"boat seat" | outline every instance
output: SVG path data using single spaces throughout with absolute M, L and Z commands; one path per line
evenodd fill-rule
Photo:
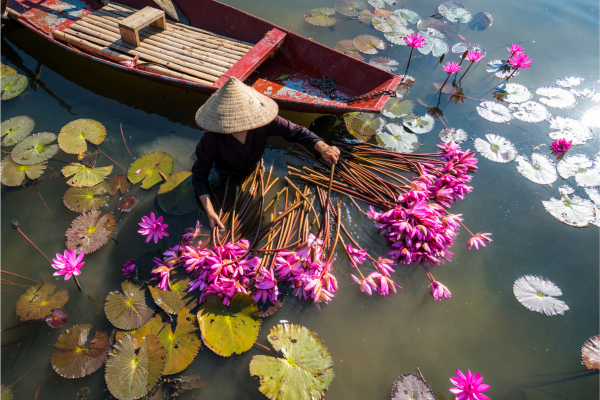
M 140 46 L 139 31 L 142 28 L 148 25 L 159 29 L 163 31 L 167 29 L 165 14 L 165 12 L 151 7 L 146 7 L 141 10 L 124 19 L 118 23 L 122 41 L 136 46 Z

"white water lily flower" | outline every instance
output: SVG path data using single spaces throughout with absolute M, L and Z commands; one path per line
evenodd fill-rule
M 558 163 L 557 168 L 558 172 L 563 179 L 567 179 L 574 176 L 578 186 L 588 188 L 600 186 L 600 155 L 596 155 L 593 162 L 587 156 L 578 154 L 576 155 L 568 155 Z
M 505 138 L 494 134 L 486 134 L 487 141 L 480 138 L 477 138 L 474 143 L 475 149 L 484 157 L 494 162 L 503 163 L 507 163 L 512 161 L 515 159 L 517 152 L 513 144 Z
M 598 189 L 585 188 L 586 193 L 594 204 L 596 208 L 596 219 L 590 223 L 597 226 L 600 227 L 600 193 Z
M 467 140 L 468 137 L 466 132 L 463 129 L 445 128 L 440 131 L 440 138 L 443 143 L 448 143 L 452 141 L 456 144 L 460 144 Z
M 543 105 L 533 101 L 527 101 L 520 104 L 512 104 L 508 107 L 513 111 L 513 116 L 518 119 L 524 122 L 533 123 L 537 123 L 548 119 L 552 116 L 548 111 Z
M 575 195 L 569 197 L 574 191 L 570 186 L 565 185 L 558 188 L 561 195 L 561 200 L 553 198 L 547 201 L 542 201 L 543 207 L 553 216 L 560 221 L 568 225 L 576 227 L 585 227 L 591 222 L 596 220 L 596 208 L 592 202 L 581 198 Z
M 492 122 L 501 123 L 506 123 L 513 119 L 513 115 L 507 107 L 503 105 L 489 101 L 481 103 L 476 109 L 480 116 Z
M 508 83 L 497 88 L 501 92 L 507 92 L 506 96 L 503 98 L 506 102 L 513 103 L 522 103 L 531 100 L 533 95 L 526 87 L 520 84 L 514 83 Z
M 406 131 L 404 129 L 401 125 L 395 124 L 390 124 L 386 125 L 387 132 L 379 132 L 376 137 L 379 144 L 392 151 L 406 153 L 411 153 L 417 150 L 420 144 L 419 143 L 417 135 Z
M 545 87 L 541 87 L 536 90 L 536 94 L 542 96 L 539 100 L 541 103 L 549 107 L 565 109 L 572 108 L 576 105 L 576 97 L 570 92 L 565 89 L 558 87 L 551 87 L 547 86 Z
M 558 175 L 555 164 L 548 156 L 538 153 L 533 153 L 531 157 L 531 162 L 526 156 L 518 155 L 515 159 L 517 170 L 525 177 L 534 183 L 543 184 L 551 184 L 558 179 Z
M 514 282 L 513 289 L 514 294 L 518 301 L 529 310 L 538 312 L 550 316 L 559 314 L 563 315 L 569 308 L 563 301 L 556 299 L 552 296 L 560 296 L 563 294 L 556 284 L 545 278 L 533 275 L 526 275 L 519 278 Z
M 589 127 L 578 120 L 567 117 L 558 116 L 548 120 L 551 129 L 558 130 L 547 135 L 552 139 L 555 140 L 563 138 L 568 141 L 572 141 L 572 145 L 581 145 L 594 138 L 594 132 Z

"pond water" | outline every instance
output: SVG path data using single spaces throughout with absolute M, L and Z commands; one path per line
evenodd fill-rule
M 263 319 L 259 342 L 265 344 L 269 329 L 284 319 L 315 331 L 326 344 L 334 360 L 335 378 L 325 397 L 329 399 L 387 399 L 396 376 L 419 369 L 433 389 L 450 396 L 448 379 L 457 368 L 481 373 L 491 388 L 487 393 L 492 399 L 599 399 L 598 374 L 586 375 L 579 350 L 588 337 L 599 334 L 599 230 L 594 225 L 579 229 L 562 224 L 547 213 L 540 202 L 558 196 L 558 187 L 565 183 L 560 178 L 551 187 L 534 184 L 520 175 L 513 164 L 496 164 L 478 155 L 479 167 L 471 184 L 475 190 L 451 210 L 465 215 L 465 224 L 474 232 L 491 232 L 494 241 L 479 251 L 463 249 L 468 236 L 463 230 L 453 248 L 453 262 L 432 269 L 434 276 L 452 290 L 452 299 L 436 303 L 427 292 L 428 280 L 420 267 L 398 267 L 394 278 L 404 289 L 389 297 L 365 296 L 350 277 L 351 267 L 346 255 L 338 251 L 334 271 L 340 287 L 334 300 L 321 310 L 290 298 L 276 315 Z M 177 217 L 164 214 L 156 204 L 156 190 L 131 189 L 141 199 L 135 210 L 120 217 L 115 238 L 102 250 L 87 256 L 79 280 L 95 301 L 79 293 L 74 284 L 52 276 L 53 270 L 8 223 L 16 217 L 24 233 L 49 256 L 64 250 L 65 231 L 77 214 L 64 207 L 62 197 L 68 187 L 59 170 L 75 158 L 60 151 L 36 187 L 2 188 L 1 269 L 54 283 L 60 289 L 68 289 L 71 297 L 65 308 L 70 318 L 65 328 L 53 329 L 39 323 L 2 333 L 2 383 L 10 384 L 26 374 L 14 387 L 16 399 L 46 399 L 73 399 L 81 387 L 91 388 L 90 399 L 110 399 L 102 371 L 77 380 L 64 379 L 48 368 L 57 338 L 67 327 L 85 322 L 109 333 L 113 329 L 101 310 L 108 292 L 120 289 L 122 263 L 162 247 L 147 243 L 136 233 L 141 216 L 154 212 L 164 216 L 171 234 L 166 243 L 173 246 L 177 233 L 194 224 L 197 218 L 206 225 L 204 211 Z M 207 98 L 117 72 L 52 45 L 23 27 L 2 34 L 2 60 L 31 76 L 42 71 L 19 98 L 1 102 L 2 120 L 25 114 L 36 120 L 35 132 L 59 132 L 64 125 L 77 118 L 90 118 L 103 123 L 109 133 L 100 148 L 126 169 L 131 161 L 120 137 L 120 123 L 133 157 L 155 150 L 167 151 L 175 158 L 175 172 L 191 168 L 193 148 L 202 135 L 194 122 L 194 113 Z M 487 48 L 487 61 L 506 57 L 505 46 L 520 42 L 535 61 L 513 81 L 529 87 L 552 86 L 558 78 L 575 75 L 599 86 L 598 2 L 594 1 L 517 1 L 490 2 L 471 0 L 463 4 L 472 12 L 486 11 L 495 18 L 492 27 L 476 32 L 461 24 L 456 33 Z M 341 22 L 332 30 L 307 24 L 302 15 L 313 7 L 333 7 L 334 0 L 254 0 L 228 0 L 229 4 L 331 47 L 340 40 L 377 32 L 355 21 Z M 250 377 L 248 365 L 256 350 L 224 359 L 204 347 L 184 374 L 201 374 L 208 382 L 203 390 L 186 393 L 182 398 L 226 399 L 263 398 L 256 378 Z M 441 104 L 448 126 L 464 129 L 471 139 L 493 133 L 506 137 L 526 156 L 537 145 L 549 146 L 548 123 L 530 124 L 514 120 L 511 124 L 495 124 L 480 118 L 475 109 L 479 101 L 465 99 L 463 104 L 450 103 L 444 95 Z M 570 309 L 564 315 L 550 317 L 526 310 L 515 298 L 511 287 L 518 277 L 529 274 L 540 275 L 558 284 Z M 422 115 L 438 100 L 433 82 L 446 79 L 437 58 L 414 53 L 409 72 L 417 80 L 408 97 L 416 103 L 415 113 Z M 388 247 L 368 219 L 346 200 L 345 222 L 359 242 L 374 255 L 385 255 Z M 499 80 L 485 72 L 485 61 L 470 70 L 462 85 L 468 97 L 487 97 Z M 270 139 L 264 164 L 273 165 L 276 176 L 286 175 L 286 161 L 300 162 L 284 140 Z M 23 288 L 2 283 L 2 329 L 19 324 L 14 309 Z M 597 124 L 594 139 L 569 151 L 593 156 L 599 151 L 598 122 L 599 108 L 585 115 Z M 581 98 L 573 110 L 549 109 L 555 115 L 579 118 L 598 104 Z M 442 125 L 438 121 L 433 131 L 419 136 L 421 152 L 434 151 Z M 435 14 L 437 5 L 427 1 L 397 4 L 425 16 Z M 406 47 L 392 46 L 384 54 L 399 61 L 401 74 L 409 56 Z M 282 112 L 282 116 L 307 127 L 320 115 Z M 103 212 L 114 211 L 118 196 L 113 196 Z M 351 137 L 337 133 L 324 135 L 327 141 Z M 102 155 L 96 166 L 114 165 Z M 25 284 L 17 278 L 3 275 L 3 279 Z M 448 54 L 445 61 L 458 59 L 457 55 Z M 462 147 L 474 148 L 470 139 Z M 113 175 L 123 171 L 115 164 Z M 36 188 L 50 210 L 45 209 Z M 573 177 L 567 183 L 576 188 Z M 588 197 L 577 187 L 579 196 Z

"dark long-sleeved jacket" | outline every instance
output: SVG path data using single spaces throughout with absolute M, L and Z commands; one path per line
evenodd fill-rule
M 244 145 L 231 134 L 223 134 L 206 131 L 195 149 L 197 158 L 192 169 L 193 175 L 192 183 L 197 197 L 202 195 L 209 194 L 208 177 L 214 161 L 223 171 L 243 174 L 247 174 L 251 172 L 263 155 L 268 137 L 275 135 L 283 137 L 287 141 L 297 143 L 313 149 L 316 143 L 322 140 L 308 129 L 297 125 L 281 117 L 277 116 L 271 123 L 259 128 L 248 130 Z

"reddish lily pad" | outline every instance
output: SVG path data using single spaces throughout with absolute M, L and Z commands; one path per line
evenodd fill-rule
M 59 350 L 53 353 L 51 361 L 54 370 L 60 375 L 66 378 L 80 378 L 91 374 L 96 371 L 103 365 L 107 358 L 110 347 L 110 340 L 107 334 L 99 330 L 97 330 L 88 348 L 86 346 L 87 338 L 93 326 L 89 324 L 81 324 L 73 327 L 64 332 L 58 339 L 55 345 Z
M 56 310 L 52 310 L 51 315 L 47 316 L 45 319 L 46 323 L 51 327 L 57 329 L 55 328 L 60 328 L 65 325 L 68 321 L 68 314 L 62 309 L 54 309 Z
M 96 210 L 92 210 L 81 215 L 71 222 L 71 227 L 67 230 L 65 235 L 67 239 L 66 246 L 68 250 L 75 250 L 78 255 L 82 251 L 86 254 L 96 251 L 103 247 L 113 236 L 116 229 L 116 224 L 112 215 L 106 214 L 101 216 L 101 212 Z
M 313 25 L 322 26 L 332 26 L 336 24 L 338 20 L 330 16 L 335 15 L 335 8 L 322 7 L 320 8 L 316 8 L 308 11 L 304 18 L 307 22 Z
M 67 184 L 74 187 L 88 187 L 97 185 L 99 183 L 112 172 L 113 166 L 110 166 L 98 168 L 90 168 L 84 165 L 77 163 L 71 163 L 70 165 L 63 167 L 62 172 L 65 177 L 73 177 L 67 180 Z
M 188 308 L 182 308 L 178 314 L 177 319 L 177 325 L 174 333 L 171 329 L 171 325 L 167 324 L 158 335 L 159 339 L 166 351 L 166 361 L 164 374 L 169 375 L 181 372 L 189 366 L 193 361 L 201 345 L 198 333 L 198 327 L 195 315 L 191 314 Z
M 62 308 L 67 302 L 69 298 L 68 292 L 64 290 L 55 293 L 55 286 L 49 283 L 40 283 L 29 288 L 19 299 L 16 306 L 16 311 L 22 321 L 40 320 L 52 314 L 52 310 Z
M 145 290 L 135 283 L 128 281 L 124 281 L 121 286 L 123 293 L 117 292 L 111 292 L 107 297 L 105 305 L 105 313 L 110 322 L 117 328 L 127 330 L 136 329 L 141 327 L 152 317 L 153 311 L 147 305 L 145 301 Z
M 0 130 L 2 139 L 1 146 L 11 146 L 20 142 L 32 132 L 35 125 L 34 120 L 26 116 L 18 116 L 9 119 L 1 123 Z
M 117 209 L 122 212 L 129 212 L 137 205 L 138 201 L 138 196 L 131 194 L 133 195 L 127 195 L 120 199 L 117 205 Z
M 377 54 L 379 50 L 383 50 L 386 48 L 386 44 L 380 39 L 374 36 L 368 35 L 362 35 L 353 39 L 353 43 L 356 49 L 363 53 L 368 54 Z
M 58 143 L 61 149 L 67 153 L 72 154 L 81 154 L 87 150 L 87 146 L 86 141 L 96 145 L 102 144 L 106 136 L 106 128 L 100 123 L 90 119 L 79 119 L 69 123 L 62 128 L 58 137 Z
M 114 177 L 113 177 L 111 181 L 110 182 L 110 195 L 115 195 L 119 190 L 121 194 L 125 194 L 129 189 L 131 185 L 131 184 L 125 175 L 118 175 Z
M 581 352 L 583 362 L 588 369 L 600 369 L 600 336 L 597 336 L 589 338 L 582 348 Z
M 96 210 L 106 205 L 108 200 L 109 185 L 105 182 L 102 182 L 95 186 L 82 188 L 72 187 L 67 190 L 63 198 L 63 202 L 68 209 L 79 213 L 83 213 L 92 210 Z
M 354 46 L 353 41 L 354 40 L 349 39 L 345 40 L 341 40 L 334 45 L 334 50 L 336 50 L 351 57 L 355 58 L 363 62 L 365 59 L 358 51 Z

